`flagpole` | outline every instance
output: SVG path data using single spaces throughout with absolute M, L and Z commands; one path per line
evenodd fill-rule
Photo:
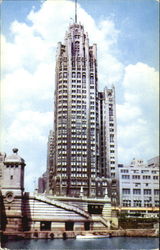
M 75 0 L 75 23 L 77 23 L 77 0 Z

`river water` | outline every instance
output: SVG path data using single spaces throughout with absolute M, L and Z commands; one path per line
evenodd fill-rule
M 114 238 L 92 239 L 65 239 L 67 240 L 59 239 L 53 239 L 55 240 L 47 239 L 41 239 L 35 240 L 37 239 L 27 240 L 16 240 L 7 242 L 2 246 L 11 249 L 16 249 L 20 250 L 24 249 L 39 250 L 87 250 L 91 249 L 100 250 L 104 249 L 109 250 L 151 250 L 155 249 L 158 250 L 159 248 L 159 239 L 157 238 L 153 238 L 131 237 L 112 237 Z

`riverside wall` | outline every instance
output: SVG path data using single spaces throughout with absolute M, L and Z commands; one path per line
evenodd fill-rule
M 80 199 L 74 199 L 74 203 L 77 202 L 76 205 L 73 205 L 70 198 L 56 199 L 50 199 L 41 195 L 32 195 L 26 193 L 23 197 L 21 196 L 13 197 L 11 201 L 5 196 L 1 198 L 1 211 L 0 216 L 2 224 L 0 234 L 0 238 L 5 239 L 13 239 L 17 238 L 34 239 L 75 238 L 79 234 L 86 234 L 90 233 L 96 235 L 102 235 L 109 234 L 113 237 L 158 237 L 159 229 L 152 226 L 151 228 L 143 228 L 133 229 L 133 227 L 125 229 L 118 226 L 118 217 L 112 217 L 110 201 L 107 199 L 90 199 L 86 198 Z M 88 207 L 88 204 L 99 205 L 103 206 L 107 203 L 106 209 L 103 210 L 103 217 L 98 215 L 90 215 L 86 210 L 82 209 L 82 205 Z
M 51 231 L 30 231 L 18 233 L 16 232 L 15 234 L 14 232 L 7 234 L 9 233 L 5 233 L 1 235 L 2 240 L 9 239 L 18 239 L 22 238 L 27 239 L 58 239 L 76 238 L 76 235 L 85 235 L 89 234 L 98 235 L 109 235 L 112 237 L 159 237 L 159 230 L 155 229 L 120 229 L 118 230 L 102 230 L 82 231 L 55 231 L 57 232 Z
M 159 237 L 159 233 L 157 229 L 123 229 L 119 230 L 111 230 L 111 232 L 109 233 L 111 233 L 113 237 L 126 237 L 124 236 L 129 237 Z

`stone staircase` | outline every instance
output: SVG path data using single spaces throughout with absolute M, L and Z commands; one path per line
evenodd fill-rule
M 108 230 L 110 226 L 110 222 L 101 216 L 97 215 L 96 217 L 96 215 L 92 215 L 92 220 L 95 222 L 101 222 Z
M 72 205 L 69 205 L 65 203 L 59 201 L 51 200 L 42 195 L 34 195 L 34 199 L 54 205 L 70 211 L 76 212 L 77 213 L 88 218 L 91 216 L 88 213 L 81 209 Z

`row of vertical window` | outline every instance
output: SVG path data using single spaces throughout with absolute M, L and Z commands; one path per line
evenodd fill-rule
M 71 181 L 71 185 L 81 185 L 79 186 L 83 185 L 87 185 L 87 182 L 82 181 L 84 182 L 78 181 L 74 180 L 76 181 Z
M 66 89 L 60 89 L 58 92 L 59 94 L 64 93 L 68 93 L 68 90 Z
M 140 189 L 133 189 L 133 194 L 139 195 L 140 193 L 141 195 L 141 191 L 142 191 L 144 195 L 151 195 L 152 191 L 151 189 L 143 189 L 143 191 Z M 122 189 L 122 194 L 131 194 L 131 189 L 125 188 Z M 159 195 L 159 190 L 158 189 L 154 189 L 154 195 Z
M 87 167 L 87 157 L 85 160 L 84 157 L 82 161 L 74 160 L 71 161 L 71 167 L 80 167 L 80 169 L 83 165 L 83 167 Z
M 86 78 L 86 73 L 83 73 L 83 71 L 81 75 L 81 72 L 79 72 L 75 73 L 77 72 L 72 72 L 72 78 L 77 78 L 75 77 L 80 78 L 81 78 L 82 75 L 82 79 L 85 78 Z
M 62 100 L 67 99 L 68 99 L 68 96 L 66 95 L 59 95 L 58 98 L 60 99 L 64 99 Z
M 79 72 L 75 73 L 77 72 L 72 72 L 72 78 L 81 78 L 82 76 L 82 80 L 86 78 L 86 73 L 84 72 L 80 73 L 82 72 Z M 59 74 L 59 78 L 67 78 L 68 74 L 67 72 L 60 72 Z M 94 74 L 92 73 L 91 72 L 90 77 L 91 82 L 94 82 Z
M 73 171 L 76 172 L 74 171 L 79 172 L 87 172 L 87 168 L 81 168 L 81 166 L 78 168 L 74 166 L 75 167 L 71 167 L 71 171 Z
M 142 207 L 142 201 L 140 200 L 133 200 L 133 206 L 136 207 Z M 131 205 L 131 200 L 123 200 L 123 206 L 128 207 L 132 206 Z M 151 201 L 145 200 L 144 201 L 144 207 L 152 207 L 152 205 L 153 205 Z M 159 201 L 156 201 L 155 199 L 155 206 L 159 207 L 157 206 L 159 206 Z
M 142 176 L 140 175 L 132 175 L 132 179 L 142 179 Z M 122 179 L 130 179 L 130 175 L 122 175 Z M 143 179 L 151 179 L 151 176 L 143 176 Z M 158 176 L 153 176 L 153 179 L 158 179 Z
M 76 100 L 72 99 L 72 103 L 79 103 L 86 104 L 86 101 L 84 100 Z
M 79 94 L 75 95 L 72 94 L 72 98 L 77 98 L 81 99 L 82 98 L 86 98 L 86 95 L 82 94 L 84 95 L 77 95 Z
M 72 148 L 71 152 L 71 156 L 75 156 L 73 157 L 77 156 L 78 157 L 82 155 L 79 155 L 81 150 L 82 154 L 86 155 L 86 147 L 82 147 L 84 148 L 80 147 L 79 149 L 78 145 L 76 148 Z M 60 149 L 58 146 L 58 154 L 61 155 L 65 155 L 63 156 L 67 155 L 66 149 L 65 151 L 64 149 L 66 148 L 62 147 L 64 148 L 60 147 Z
M 67 89 L 67 85 L 61 84 L 59 84 L 58 87 L 59 91 L 61 89 Z
M 83 90 L 79 89 L 72 89 L 72 93 L 86 93 L 86 90 L 82 89 Z
M 72 88 L 81 88 L 83 86 L 79 85 L 72 84 Z
M 77 166 L 75 167 L 79 167 L 76 165 L 79 163 L 82 163 L 80 164 L 86 166 L 87 162 L 87 156 L 85 155 L 77 157 L 72 156 L 71 159 L 71 166 L 73 167 Z M 67 164 L 67 157 L 63 156 L 64 157 L 58 156 L 58 165 L 61 165 L 62 168 L 64 164 L 65 167 Z
M 76 173 L 71 173 L 71 177 L 87 177 L 87 174 L 76 174 L 78 173 L 74 174 Z

